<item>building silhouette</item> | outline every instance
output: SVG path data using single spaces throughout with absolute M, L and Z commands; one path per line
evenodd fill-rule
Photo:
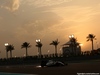
M 72 35 L 70 36 L 69 37 L 69 41 L 64 44 L 63 45 L 62 50 L 63 56 L 67 56 L 80 55 L 81 53 L 81 48 L 80 43 L 78 43 L 76 38 Z

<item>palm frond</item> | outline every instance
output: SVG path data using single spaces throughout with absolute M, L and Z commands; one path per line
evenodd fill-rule
M 26 42 L 24 42 L 21 46 L 21 48 L 27 48 L 31 47 L 30 43 Z
M 61 42 L 58 42 L 58 39 L 53 41 L 49 44 L 52 45 L 57 45 Z
M 94 34 L 90 34 L 86 37 L 87 39 L 87 41 L 91 41 L 96 40 L 95 36 L 96 37 Z
M 13 45 L 9 45 L 5 48 L 7 48 L 7 52 L 8 51 L 14 50 L 14 46 Z
M 43 45 L 41 42 L 35 42 L 38 44 L 35 46 L 41 48 Z

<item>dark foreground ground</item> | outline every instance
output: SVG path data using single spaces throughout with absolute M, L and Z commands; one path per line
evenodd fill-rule
M 45 75 L 80 75 L 76 73 L 93 73 L 91 74 L 83 74 L 86 75 L 100 75 L 100 61 L 88 61 L 90 62 L 86 62 L 74 63 L 68 63 L 68 65 L 67 66 L 59 67 L 43 67 L 45 68 L 36 67 L 36 65 L 30 65 L 26 66 L 28 65 L 24 66 L 26 65 L 22 66 L 24 65 L 18 66 L 4 66 L 0 67 L 0 72 L 15 73 L 19 73 L 30 74 Z M 99 74 L 94 74 L 94 73 L 98 73 Z

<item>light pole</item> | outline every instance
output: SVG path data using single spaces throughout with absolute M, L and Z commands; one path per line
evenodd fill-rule
M 70 35 L 69 37 L 70 41 L 70 47 L 72 51 L 70 52 L 74 55 L 76 55 L 75 42 L 75 40 L 74 35 Z
M 69 37 L 70 39 L 75 37 L 73 36 L 75 35 L 70 35 Z
M 41 51 L 42 44 L 40 39 L 36 40 L 37 45 L 35 46 L 38 47 L 38 51 L 40 58 L 42 54 Z
M 8 58 L 8 45 L 10 44 L 6 43 L 4 44 L 6 48 L 6 58 Z
M 39 43 L 42 41 L 40 39 L 36 39 L 36 43 L 38 44 Z M 36 54 L 40 55 L 39 46 L 38 49 L 38 53 Z M 37 45 L 37 46 L 38 46 L 39 45 Z
M 35 41 L 37 42 L 41 42 L 41 40 L 39 39 L 37 40 Z
M 10 44 L 6 43 L 5 42 L 5 46 L 8 46 Z

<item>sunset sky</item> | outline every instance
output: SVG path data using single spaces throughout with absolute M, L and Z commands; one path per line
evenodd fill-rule
M 54 53 L 54 46 L 49 45 L 52 41 L 57 39 L 61 42 L 60 43 L 58 47 L 58 52 L 60 52 L 61 45 L 67 42 L 68 40 L 68 36 L 72 34 L 74 34 L 78 41 L 79 42 L 83 44 L 82 49 L 82 51 L 89 50 L 91 50 L 91 44 L 90 42 L 86 42 L 86 36 L 91 33 L 95 35 L 96 35 L 97 40 L 94 41 L 94 47 L 96 50 L 97 46 L 96 42 L 100 42 L 100 37 L 99 33 L 100 27 L 100 0 L 0 0 L 0 53 L 0 58 L 2 58 L 6 57 L 6 53 L 4 44 L 7 43 L 12 44 L 15 46 L 15 50 L 13 52 L 13 57 L 16 56 L 23 56 L 25 53 L 25 49 L 21 49 L 21 46 L 23 42 L 29 42 L 32 46 L 32 47 L 28 49 L 28 55 L 37 55 L 37 51 L 38 51 L 35 45 L 36 45 L 35 39 L 41 39 L 42 44 L 43 42 L 42 52 L 43 54 L 47 54 L 48 50 L 50 50 L 50 53 Z M 99 46 L 100 44 L 98 44 L 98 48 Z

